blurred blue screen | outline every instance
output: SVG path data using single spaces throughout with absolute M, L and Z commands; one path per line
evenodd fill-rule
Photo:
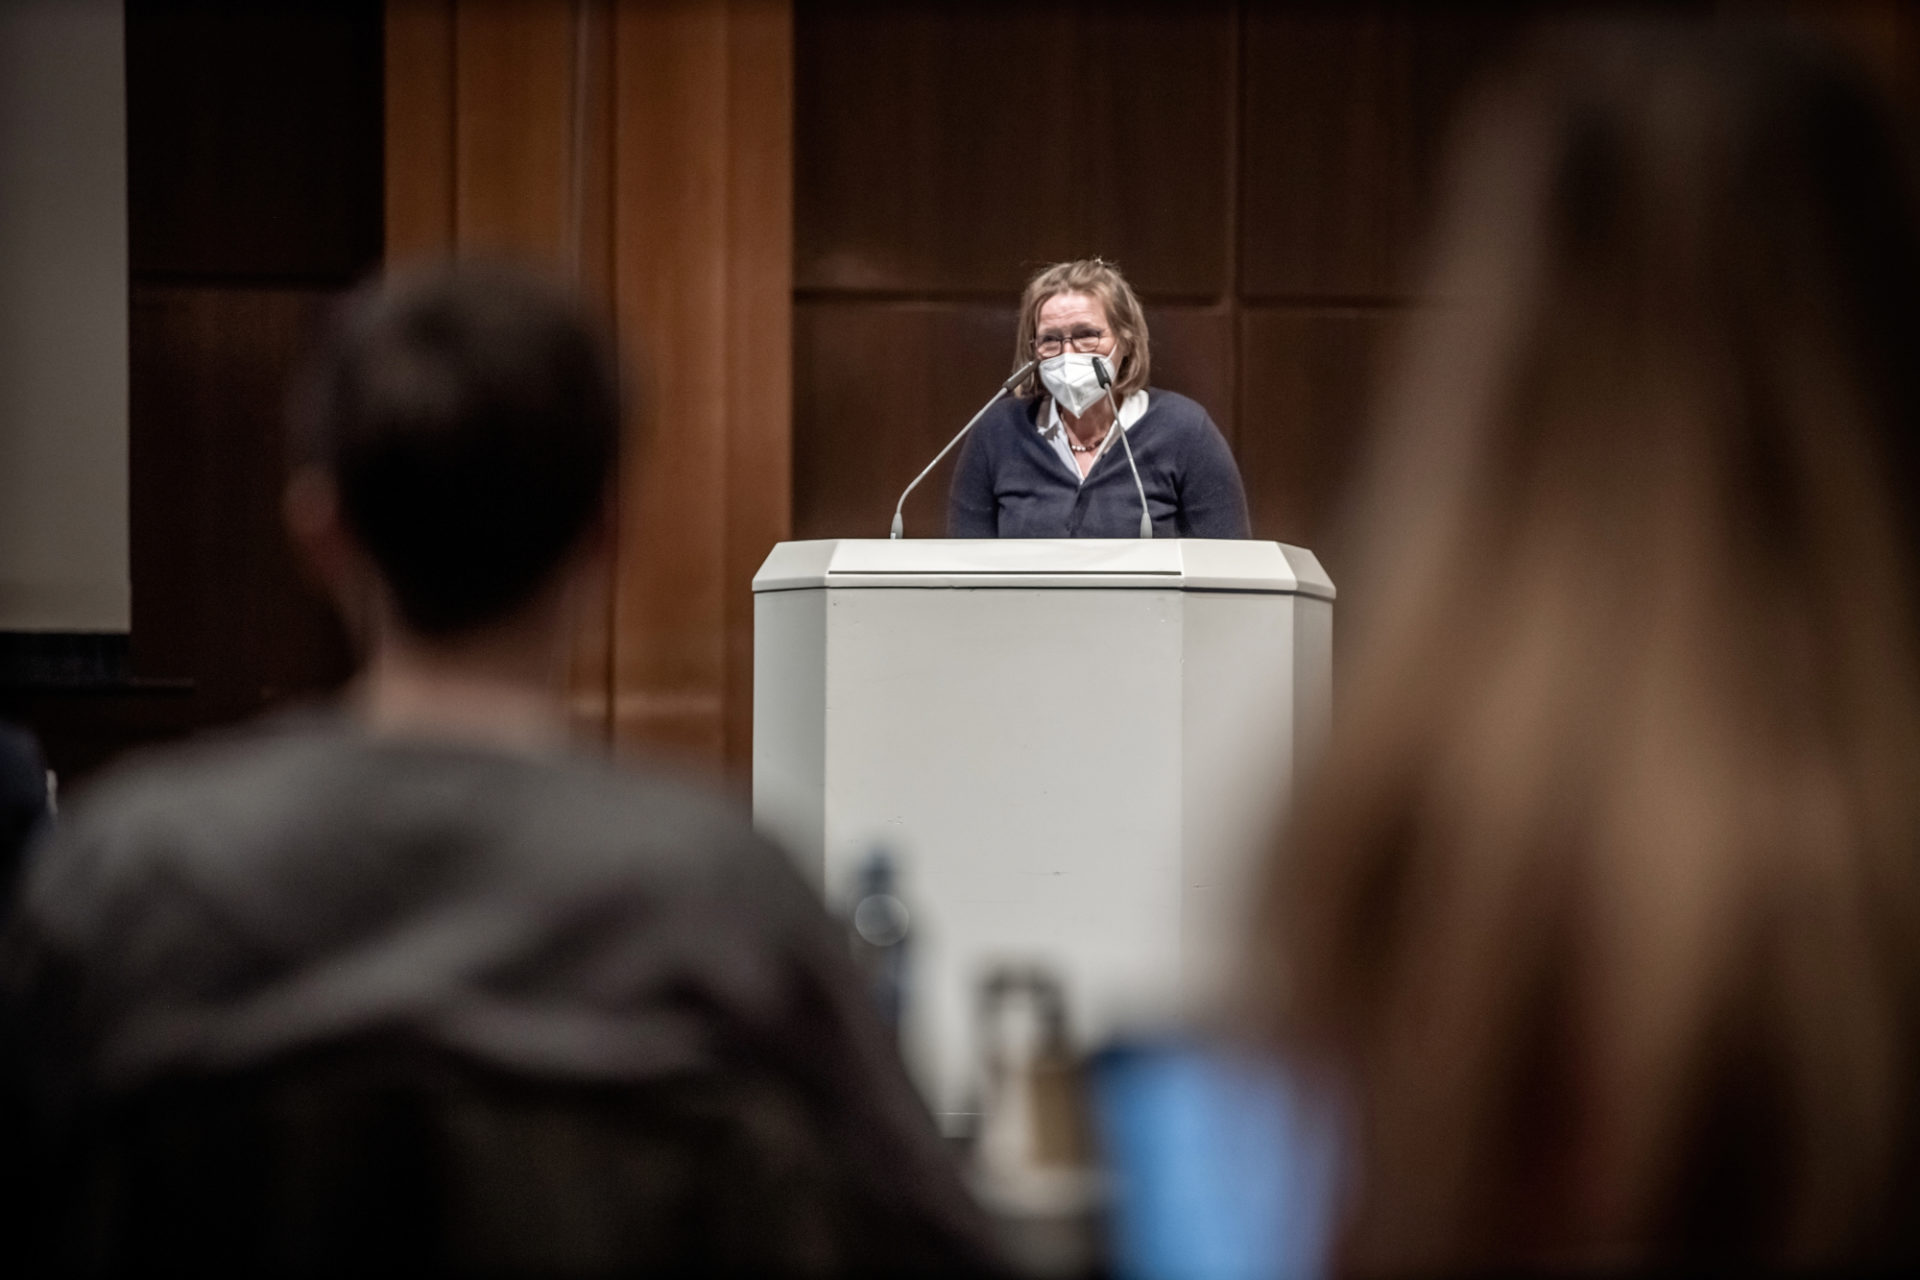
M 1185 1041 L 1120 1044 L 1094 1056 L 1092 1076 L 1093 1109 L 1113 1184 L 1110 1226 L 1113 1274 L 1143 1280 L 1252 1280 L 1257 1277 L 1315 1277 L 1327 1275 L 1338 1179 L 1337 1126 L 1327 1100 L 1311 1098 L 1277 1063 Z

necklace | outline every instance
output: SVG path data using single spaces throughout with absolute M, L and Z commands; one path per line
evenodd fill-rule
M 1107 432 L 1103 434 L 1100 440 L 1094 444 L 1088 445 L 1078 444 L 1069 434 L 1068 441 L 1071 452 L 1080 454 L 1089 454 L 1097 452 L 1105 443 L 1112 430 L 1111 425 Z

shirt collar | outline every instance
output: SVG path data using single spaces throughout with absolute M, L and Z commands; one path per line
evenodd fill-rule
M 1117 419 L 1123 431 L 1128 430 L 1144 416 L 1149 406 L 1149 394 L 1144 388 L 1131 393 L 1121 401 L 1118 408 Z M 1049 395 L 1046 419 L 1038 428 L 1043 437 L 1050 439 L 1063 428 L 1057 402 Z

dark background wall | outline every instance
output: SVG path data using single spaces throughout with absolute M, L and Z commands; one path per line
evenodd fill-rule
M 1231 438 L 1247 479 L 1256 535 L 1315 547 L 1346 591 L 1334 515 L 1357 454 L 1372 371 L 1416 298 L 1416 269 L 1446 117 L 1465 84 L 1549 5 L 1278 4 L 1239 0 L 1094 5 L 793 2 L 762 0 L 757 40 L 791 41 L 792 270 L 771 250 L 753 261 L 792 295 L 792 536 L 882 536 L 895 494 L 1009 369 L 1017 290 L 1036 265 L 1091 253 L 1117 260 L 1146 297 L 1158 384 L 1200 399 Z M 473 31 L 565 14 L 593 32 L 612 14 L 636 66 L 651 67 L 655 9 L 586 0 L 332 0 L 328 4 L 130 0 L 127 16 L 131 280 L 133 684 L 84 692 L 0 690 L 0 712 L 33 722 L 63 774 L 82 775 L 119 749 L 235 718 L 339 682 L 349 659 L 336 623 L 293 565 L 279 528 L 284 381 L 325 305 L 382 260 L 384 72 L 412 74 L 392 58 L 401 6 Z M 1726 0 L 1692 8 L 1793 10 L 1839 33 L 1910 105 L 1920 93 L 1920 15 L 1897 0 L 1767 6 Z M 659 629 L 688 631 L 706 652 L 713 591 L 665 574 L 629 583 Z M 708 687 L 648 648 L 647 705 L 685 702 Z M 539 67 L 507 48 L 474 92 L 495 95 L 534 83 Z M 947 476 L 937 474 L 908 511 L 910 533 L 941 532 Z M 509 161 L 477 148 L 473 183 L 514 198 L 524 179 Z M 749 457 L 727 456 L 720 485 L 753 460 L 778 456 L 787 426 L 770 413 Z M 651 82 L 609 54 L 614 100 Z M 670 307 L 704 315 L 712 302 L 675 284 Z M 767 142 L 750 133 L 719 145 L 735 158 Z M 727 365 L 729 378 L 780 365 L 744 357 Z M 726 0 L 705 0 L 724 27 Z
M 287 376 L 325 303 L 378 264 L 381 251 L 382 10 L 378 0 L 334 0 L 326 4 L 185 4 L 132 0 L 126 11 L 130 296 L 130 530 L 132 591 L 131 682 L 102 689 L 0 693 L 0 710 L 33 723 L 63 776 L 80 776 L 122 748 L 235 718 L 337 682 L 347 669 L 347 649 L 329 610 L 298 573 L 280 531 L 279 500 L 284 474 L 281 422 Z
M 1372 378 L 1416 296 L 1423 235 L 1435 211 L 1435 175 L 1450 115 L 1468 86 L 1536 20 L 1603 9 L 1579 3 L 1348 4 L 1210 0 L 1181 4 L 855 4 L 810 0 L 796 5 L 794 536 L 884 536 L 896 494 L 1011 369 L 1017 291 L 1034 267 L 1070 257 L 1100 255 L 1120 264 L 1148 306 L 1155 383 L 1199 399 L 1232 441 L 1247 486 L 1255 535 L 1313 547 L 1348 593 L 1365 588 L 1342 577 L 1338 502 L 1356 461 Z M 1920 7 L 1889 0 L 1794 4 L 1701 0 L 1633 8 L 1803 20 L 1839 38 L 1910 107 L 1920 93 Z M 924 537 L 942 532 L 950 462 L 913 497 L 907 529 Z
M 1152 334 L 1153 383 L 1199 399 L 1232 441 L 1248 486 L 1255 534 L 1328 551 L 1329 517 L 1351 463 L 1371 368 L 1410 303 L 1440 137 L 1461 86 L 1508 42 L 1524 16 L 1517 7 L 1215 4 L 1170 5 L 800 5 L 796 20 L 795 537 L 884 535 L 895 494 L 1011 368 L 1017 292 L 1035 266 L 1093 254 L 1117 262 L 1143 297 Z M 944 528 L 945 467 L 914 499 L 908 529 L 929 536 Z

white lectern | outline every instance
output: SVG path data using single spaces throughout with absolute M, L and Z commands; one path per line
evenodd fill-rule
M 876 845 L 892 851 L 903 870 L 903 895 L 912 907 L 912 994 L 905 1031 L 906 1054 L 937 1113 L 964 1113 L 973 1079 L 973 986 L 993 962 L 1042 963 L 1062 978 L 1082 1042 L 1205 1007 L 1232 947 L 1252 868 L 1303 756 L 1322 738 L 1329 719 L 1332 584 L 1311 552 L 1270 542 L 1194 540 L 838 540 L 779 544 L 756 575 L 753 800 L 756 823 L 794 852 L 831 901 L 846 899 L 860 864 Z

